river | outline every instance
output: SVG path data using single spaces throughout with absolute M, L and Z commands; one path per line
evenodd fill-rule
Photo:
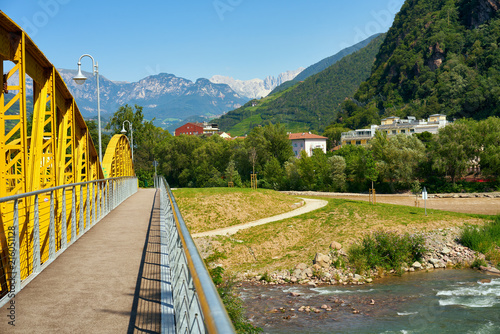
M 437 270 L 428 273 L 422 272 L 406 274 L 401 277 L 389 277 L 377 280 L 375 284 L 348 286 L 335 286 L 313 287 L 294 285 L 255 285 L 245 284 L 239 288 L 247 310 L 247 314 L 256 326 L 262 327 L 265 333 L 448 333 L 500 333 L 500 277 L 490 276 L 474 270 Z M 314 308 L 309 312 L 299 312 L 300 306 L 309 306 Z M 332 310 L 320 309 L 324 305 Z

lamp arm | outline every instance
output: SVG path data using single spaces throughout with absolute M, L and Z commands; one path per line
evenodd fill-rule
M 98 74 L 98 65 L 96 61 L 94 59 L 90 54 L 83 54 L 79 59 L 78 66 L 82 65 L 81 64 L 81 61 L 83 57 L 88 57 L 92 59 L 93 72 L 93 76 L 94 75 Z

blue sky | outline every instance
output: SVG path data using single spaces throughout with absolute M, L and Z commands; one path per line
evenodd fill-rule
M 366 38 L 375 33 L 387 31 L 404 0 L 355 0 L 349 1 L 327 0 L 175 0 L 118 1 L 114 0 L 1 0 L 0 9 L 24 29 L 52 63 L 58 68 L 75 69 L 79 57 L 85 53 L 91 54 L 99 63 L 100 74 L 115 81 L 136 81 L 149 75 L 160 73 L 171 73 L 191 80 L 210 77 L 217 74 L 245 80 L 279 74 L 284 71 L 308 66 Z M 82 66 L 85 71 L 91 71 L 91 62 L 88 58 L 83 60 Z

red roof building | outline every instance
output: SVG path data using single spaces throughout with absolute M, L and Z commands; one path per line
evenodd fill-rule
M 175 136 L 180 136 L 181 134 L 192 135 L 199 135 L 203 134 L 203 124 L 201 123 L 186 123 L 180 127 L 175 130 Z
M 308 156 L 312 156 L 314 149 L 322 149 L 323 152 L 326 153 L 326 147 L 327 137 L 325 137 L 310 133 L 311 132 L 307 133 L 289 133 L 289 139 L 291 142 L 294 153 L 296 157 L 300 157 L 300 153 L 303 149 L 307 154 Z

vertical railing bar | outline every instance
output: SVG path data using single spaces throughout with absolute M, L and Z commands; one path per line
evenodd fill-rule
M 96 190 L 96 184 L 94 183 L 92 183 L 92 226 L 96 224 L 96 194 L 95 196 Z
M 20 252 L 20 246 L 19 223 L 19 210 L 18 199 L 14 199 L 14 213 L 13 226 L 14 230 L 13 241 L 13 256 L 11 268 L 11 278 L 14 279 L 10 281 L 14 283 L 13 289 L 11 286 L 11 292 L 14 292 L 16 294 L 20 291 L 21 283 L 21 275 Z
M 40 239 L 39 216 L 39 197 L 37 193 L 35 196 L 34 218 L 33 235 L 33 272 L 37 274 L 40 270 Z
M 86 201 L 87 205 L 86 212 L 86 225 L 85 227 L 87 231 L 90 227 L 91 214 L 90 199 L 90 192 L 91 184 L 89 183 L 86 188 Z
M 61 224 L 61 249 L 63 250 L 67 248 L 67 227 L 66 206 L 66 188 L 62 188 L 62 203 Z
M 55 200 L 54 191 L 53 189 L 50 193 L 50 212 L 49 233 L 49 259 L 52 260 L 55 258 L 56 249 L 55 240 Z
M 78 233 L 80 237 L 85 231 L 84 228 L 84 226 L 83 209 L 84 205 L 83 206 L 84 201 L 83 192 L 83 186 L 80 186 L 80 191 L 79 212 L 79 216 Z
M 73 243 L 76 239 L 76 224 L 77 220 L 76 213 L 76 186 L 73 186 L 72 189 L 72 203 L 71 218 L 72 216 L 71 223 L 71 243 Z

